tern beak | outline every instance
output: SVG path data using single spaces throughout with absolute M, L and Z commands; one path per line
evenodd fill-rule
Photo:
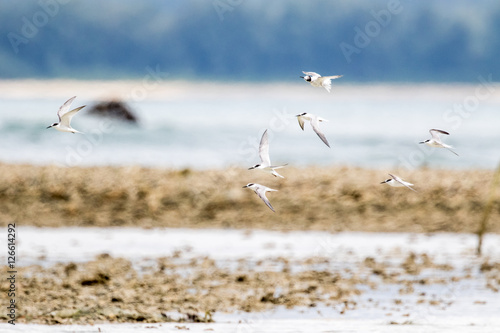
M 384 181 L 379 184 L 385 184 L 387 182 L 385 181 Z
M 424 144 L 426 142 L 419 142 L 419 144 Z
M 300 76 L 300 78 L 305 78 L 302 76 Z
M 256 167 L 252 167 L 248 168 L 248 170 L 251 170 L 255 168 Z
M 49 126 L 45 129 L 48 129 L 52 127 L 52 124 L 51 126 Z
M 246 185 L 241 188 L 247 188 L 249 186 Z

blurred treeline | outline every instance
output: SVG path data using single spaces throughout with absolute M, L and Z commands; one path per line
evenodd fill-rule
M 110 0 L 51 0 L 29 1 L 2 0 L 0 4 L 0 78 L 31 77 L 43 78 L 60 77 L 83 78 L 140 78 L 147 74 L 146 67 L 151 66 L 169 74 L 172 78 L 217 80 L 266 80 L 287 81 L 296 79 L 302 69 L 327 74 L 344 74 L 347 81 L 475 81 L 478 75 L 492 74 L 495 81 L 500 73 L 500 1 L 449 0 L 437 1 L 383 0 L 340 1 L 290 0 L 160 0 L 138 1 Z M 368 41 L 359 40 L 356 31 L 365 31 L 367 27 L 372 29 Z M 357 51 L 346 57 L 341 47 L 342 43 L 356 47 Z M 379 24 L 374 16 L 394 8 L 390 18 L 382 16 Z

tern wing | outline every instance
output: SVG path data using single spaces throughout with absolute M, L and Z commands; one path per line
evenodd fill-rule
M 270 166 L 271 169 L 278 169 L 286 167 L 288 164 L 287 162 L 286 164 L 273 166 Z
M 311 125 L 313 129 L 323 142 L 330 148 L 328 141 L 325 136 L 321 131 L 319 128 L 319 120 L 316 116 L 315 118 L 311 120 Z
M 63 114 L 60 118 L 60 123 L 65 126 L 70 127 L 70 123 L 73 116 L 79 111 L 83 108 L 85 107 L 85 105 L 80 107 L 79 107 L 72 110 Z
M 298 122 L 302 130 L 304 130 L 304 125 L 305 121 L 303 117 L 301 116 L 297 116 Z
M 259 147 L 259 155 L 262 162 L 264 164 L 267 166 L 271 165 L 269 154 L 269 144 L 268 140 L 267 129 L 266 130 L 262 136 Z
M 307 72 L 303 71 L 303 74 L 313 77 L 321 77 L 321 75 L 317 73 L 313 72 Z
M 271 204 L 267 198 L 265 194 L 266 190 L 272 191 L 276 191 L 276 190 L 260 187 L 255 192 L 263 201 L 274 213 L 275 211 Z
M 437 129 L 432 129 L 428 131 L 435 140 L 440 140 L 439 133 L 447 135 L 449 135 L 449 133 L 445 131 Z
M 285 177 L 281 175 L 277 172 L 275 171 L 274 168 L 270 167 L 273 169 L 272 172 L 270 173 L 276 177 L 285 178 Z
M 341 77 L 344 75 L 337 75 L 335 76 L 327 76 L 321 77 L 322 81 L 322 85 L 329 93 L 331 90 L 331 79 L 336 79 Z
M 324 79 L 322 76 L 321 80 L 322 78 L 322 85 L 327 91 L 328 92 L 330 93 L 331 89 L 331 83 L 330 79 Z
M 77 96 L 73 96 L 73 97 L 67 100 L 59 109 L 57 113 L 60 122 L 62 121 L 62 117 L 70 108 L 73 101 L 76 97 Z
M 409 183 L 408 183 L 404 181 L 400 178 L 394 175 L 390 174 L 389 174 L 394 180 L 406 187 L 415 192 L 417 192 L 417 191 L 410 187 L 409 184 L 412 185 L 414 185 Z
M 333 79 L 337 79 L 343 77 L 343 75 L 336 75 L 334 76 L 324 76 L 323 78 Z
M 417 191 L 408 185 L 407 184 L 403 184 L 404 186 L 411 190 L 415 192 L 417 192 Z

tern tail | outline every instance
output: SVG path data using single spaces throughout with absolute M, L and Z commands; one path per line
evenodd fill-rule
M 453 153 L 457 156 L 459 156 L 456 152 L 451 149 L 447 147 L 445 147 L 446 149 Z
M 274 175 L 275 177 L 286 178 L 275 171 L 273 169 L 272 175 Z
M 276 166 L 270 166 L 269 168 L 273 169 L 277 169 L 282 168 L 288 165 L 288 162 L 287 164 Z

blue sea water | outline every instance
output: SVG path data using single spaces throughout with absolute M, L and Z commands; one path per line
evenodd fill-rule
M 467 94 L 455 94 L 451 86 L 430 95 L 405 93 L 401 96 L 390 89 L 381 89 L 381 93 L 363 94 L 364 87 L 353 86 L 330 94 L 305 85 L 306 94 L 266 94 L 260 97 L 242 87 L 237 96 L 230 96 L 214 88 L 212 95 L 197 96 L 196 90 L 184 97 L 129 102 L 140 121 L 137 126 L 88 115 L 85 108 L 74 118 L 72 125 L 85 135 L 62 133 L 46 127 L 57 120 L 56 111 L 67 98 L 10 98 L 4 95 L 0 99 L 0 161 L 10 163 L 51 164 L 67 166 L 120 165 L 135 165 L 168 168 L 223 168 L 231 166 L 248 167 L 258 162 L 258 143 L 264 130 L 269 129 L 271 161 L 275 164 L 288 163 L 293 166 L 325 165 L 341 165 L 391 169 L 404 167 L 409 169 L 424 166 L 439 168 L 495 168 L 500 161 L 500 103 L 498 98 L 487 98 L 474 105 L 474 88 Z M 308 124 L 301 130 L 294 115 L 303 112 L 318 114 L 330 121 L 320 125 L 331 145 L 331 149 L 322 143 Z M 433 149 L 417 143 L 430 137 L 429 128 L 439 128 L 450 132 L 451 136 L 444 136 L 443 141 L 454 146 L 458 157 L 443 149 Z M 73 107 L 85 104 L 92 105 L 95 101 L 84 96 L 76 99 Z

